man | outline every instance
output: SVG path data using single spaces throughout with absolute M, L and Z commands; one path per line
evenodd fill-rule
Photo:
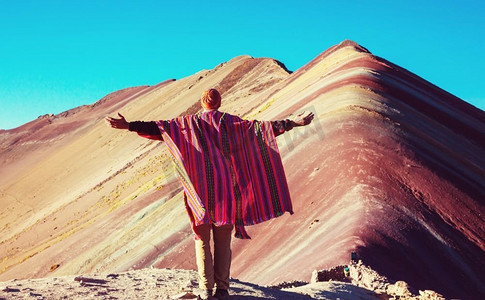
M 295 127 L 309 125 L 314 117 L 313 113 L 301 113 L 292 120 L 270 121 L 250 121 L 219 111 L 221 96 L 217 90 L 209 89 L 202 94 L 201 101 L 203 112 L 192 115 L 183 116 L 170 120 L 164 120 L 153 122 L 127 122 L 123 116 L 118 113 L 120 118 L 105 118 L 112 128 L 127 129 L 147 138 L 165 141 L 174 163 L 185 192 L 184 200 L 195 237 L 196 257 L 199 275 L 199 286 L 203 291 L 202 299 L 228 299 L 231 252 L 230 246 L 232 230 L 235 226 L 235 236 L 239 238 L 250 238 L 243 226 L 256 224 L 281 215 L 285 212 L 293 213 L 289 192 L 281 160 L 274 137 Z M 214 260 L 210 248 L 210 238 L 212 230 L 214 241 Z M 216 291 L 213 298 L 212 292 L 215 285 Z

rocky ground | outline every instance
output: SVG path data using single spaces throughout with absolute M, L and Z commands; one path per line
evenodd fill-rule
M 82 276 L 68 276 L 48 278 L 6 281 L 0 283 L 0 299 L 197 299 L 199 292 L 197 281 L 197 273 L 191 270 L 159 269 L 150 268 L 114 274 L 94 274 Z M 405 282 L 399 281 L 393 284 L 389 283 L 385 277 L 381 276 L 369 268 L 361 264 L 352 264 L 348 266 L 340 266 L 330 270 L 314 271 L 310 283 L 304 282 L 297 282 L 283 283 L 276 286 L 265 287 L 231 278 L 231 299 L 445 299 L 433 291 L 419 291 L 419 296 L 412 294 Z

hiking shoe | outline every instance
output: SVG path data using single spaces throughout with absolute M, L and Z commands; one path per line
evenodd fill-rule
M 205 300 L 213 300 L 218 299 L 212 296 L 213 290 L 203 290 L 202 293 L 199 294 L 198 299 Z
M 228 291 L 229 290 L 223 289 L 216 289 L 215 295 L 213 296 L 219 300 L 225 300 L 230 298 Z

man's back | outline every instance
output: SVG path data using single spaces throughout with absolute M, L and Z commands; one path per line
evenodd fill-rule
M 278 216 L 287 211 L 292 212 L 290 197 L 271 123 L 267 121 L 247 121 L 236 116 L 214 110 L 210 110 L 197 114 L 157 122 L 163 137 L 170 149 L 178 149 L 180 153 L 180 162 L 188 177 L 185 186 L 189 198 L 193 196 L 198 198 L 188 202 L 189 209 L 197 210 L 190 204 L 200 202 L 207 212 L 202 220 L 197 220 L 197 215 L 191 220 L 197 224 L 204 224 L 213 223 L 217 225 L 234 224 L 241 230 L 241 234 L 245 235 L 242 225 L 252 225 Z M 190 191 L 192 187 L 197 195 L 193 195 Z

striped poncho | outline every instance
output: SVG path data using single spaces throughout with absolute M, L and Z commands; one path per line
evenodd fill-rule
M 286 212 L 293 213 L 291 201 L 285 174 L 270 121 L 247 121 L 233 115 L 214 110 L 192 115 L 185 116 L 169 120 L 162 120 L 156 122 L 173 160 L 177 172 L 185 190 L 185 204 L 193 227 L 203 224 L 213 224 L 218 225 L 235 224 L 235 236 L 239 238 L 250 238 L 243 226 L 256 224 L 279 216 Z

